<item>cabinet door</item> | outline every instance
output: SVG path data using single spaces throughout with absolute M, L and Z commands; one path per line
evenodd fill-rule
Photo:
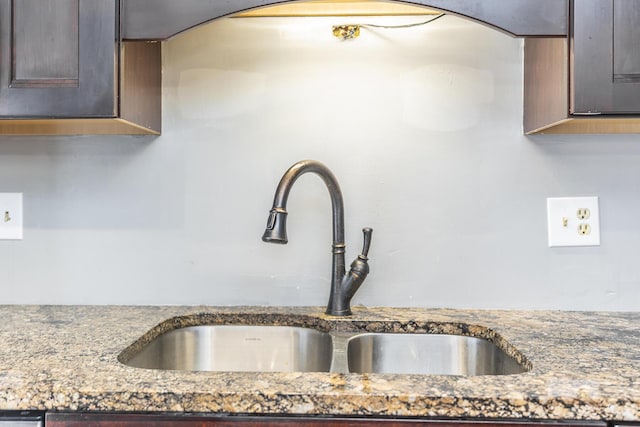
M 114 117 L 117 112 L 116 94 L 118 29 L 118 1 L 111 0 L 0 0 L 0 117 L 5 118 L 54 117 Z
M 295 417 L 255 416 L 251 417 L 235 416 L 213 416 L 186 414 L 166 414 L 162 415 L 142 414 L 107 414 L 57 413 L 46 413 L 46 427 L 199 427 L 607 427 L 605 422 L 556 422 L 482 421 L 398 419 L 333 418 L 317 417 Z
M 640 0 L 572 0 L 570 13 L 572 22 L 571 33 L 571 109 L 571 114 L 631 114 L 640 112 Z

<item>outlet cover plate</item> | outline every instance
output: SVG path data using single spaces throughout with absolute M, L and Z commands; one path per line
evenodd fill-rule
M 548 247 L 589 246 L 600 246 L 599 212 L 599 204 L 598 197 L 556 197 L 558 198 L 547 198 L 548 242 Z M 580 229 L 584 229 L 586 224 L 590 230 L 588 234 L 581 234 Z M 588 213 L 588 218 L 584 217 L 585 208 Z
M 0 193 L 0 240 L 19 240 L 23 239 L 23 193 Z

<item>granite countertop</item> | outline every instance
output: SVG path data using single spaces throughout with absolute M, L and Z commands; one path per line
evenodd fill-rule
M 325 316 L 321 307 L 173 307 L 91 306 L 0 306 L 0 409 L 43 409 L 81 411 L 199 412 L 210 413 L 299 414 L 557 419 L 578 420 L 640 420 L 640 313 L 601 313 L 546 311 L 496 311 L 404 308 L 355 308 L 352 318 L 338 319 Z M 509 351 L 518 350 L 533 369 L 523 374 L 492 376 L 440 376 L 384 374 L 193 372 L 149 370 L 129 367 L 117 362 L 119 353 L 143 336 L 147 338 L 164 330 L 201 322 L 223 323 L 291 324 L 343 331 L 430 332 L 452 332 L 489 338 L 501 346 L 510 344 Z

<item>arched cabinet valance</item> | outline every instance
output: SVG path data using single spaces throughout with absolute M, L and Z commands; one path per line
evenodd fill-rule
M 125 39 L 164 40 L 185 30 L 218 18 L 255 8 L 287 3 L 276 0 L 124 0 L 123 33 Z M 480 22 L 516 36 L 530 36 L 565 37 L 567 33 L 567 0 L 414 0 L 400 3 L 423 6 L 436 9 Z

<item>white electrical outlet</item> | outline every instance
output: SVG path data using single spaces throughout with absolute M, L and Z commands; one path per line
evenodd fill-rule
M 598 197 L 563 197 L 561 198 L 547 198 L 547 205 L 548 233 L 548 243 L 549 247 L 581 246 L 600 246 L 599 211 Z
M 10 239 L 19 240 L 23 238 L 23 200 L 22 193 L 0 193 L 0 239 Z

